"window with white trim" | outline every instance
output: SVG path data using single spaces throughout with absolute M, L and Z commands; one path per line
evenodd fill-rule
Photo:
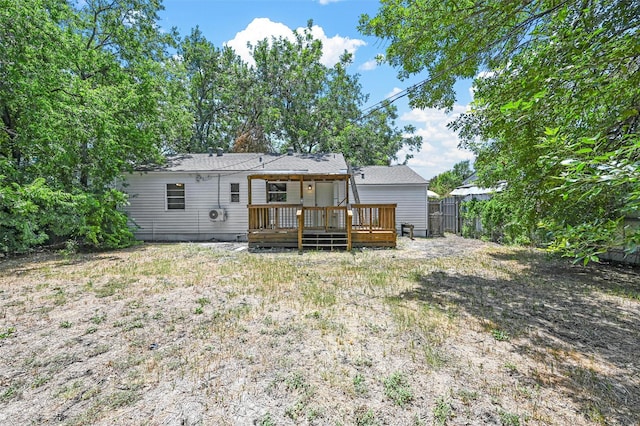
M 269 182 L 267 186 L 267 201 L 271 203 L 286 203 L 287 199 L 287 184 L 285 183 Z
M 174 183 L 172 184 L 167 184 L 166 187 L 167 209 L 170 210 L 185 210 L 185 185 L 182 183 Z
M 231 183 L 230 186 L 230 201 L 234 203 L 239 203 L 240 201 L 240 184 L 238 183 Z

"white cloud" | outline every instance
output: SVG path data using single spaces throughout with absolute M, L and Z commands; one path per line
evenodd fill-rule
M 366 61 L 366 62 L 361 65 L 360 65 L 358 69 L 362 71 L 370 71 L 375 69 L 378 65 L 377 61 L 374 59 L 372 60 Z
M 414 154 L 414 158 L 409 160 L 408 165 L 425 178 L 430 179 L 443 172 L 450 169 L 458 162 L 465 160 L 474 160 L 474 155 L 470 152 L 458 148 L 459 141 L 456 133 L 447 128 L 447 124 L 466 111 L 468 107 L 463 105 L 455 105 L 452 112 L 448 114 L 441 110 L 433 109 L 414 109 L 402 115 L 400 120 L 409 122 L 417 127 L 416 134 L 423 137 L 423 144 L 420 152 Z M 400 151 L 399 159 L 403 158 L 405 151 Z
M 391 92 L 386 95 L 385 99 L 387 99 L 396 95 L 402 92 L 403 90 L 403 89 L 396 87 L 394 87 Z
M 293 31 L 283 23 L 274 22 L 267 18 L 255 18 L 245 29 L 237 33 L 233 39 L 225 43 L 236 51 L 236 52 L 243 60 L 252 65 L 255 64 L 246 43 L 257 44 L 259 40 L 283 37 L 294 41 Z M 326 35 L 322 27 L 314 25 L 311 30 L 313 36 L 322 42 L 323 46 L 323 55 L 320 61 L 327 66 L 332 66 L 336 64 L 344 51 L 354 54 L 358 48 L 366 44 L 363 40 L 344 37 L 337 35 L 330 37 Z M 301 27 L 296 30 L 301 33 L 305 28 Z
M 331 3 L 335 3 L 343 0 L 319 0 L 319 4 L 322 5 L 327 5 Z
M 265 38 L 277 37 L 293 38 L 291 29 L 284 24 L 274 22 L 267 18 L 255 18 L 245 29 L 237 33 L 233 39 L 225 43 L 225 44 L 234 49 L 237 54 L 247 63 L 254 64 L 247 44 L 250 43 L 254 45 L 259 41 Z

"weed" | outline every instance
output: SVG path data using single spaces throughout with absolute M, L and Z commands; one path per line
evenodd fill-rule
M 599 407 L 592 403 L 590 403 L 587 407 L 587 417 L 594 422 L 601 425 L 605 425 L 608 424 L 605 417 Z
M 286 387 L 289 391 L 293 390 L 297 390 L 304 389 L 308 386 L 304 377 L 300 372 L 295 372 L 290 375 L 286 377 L 284 382 Z
M 303 400 L 297 400 L 294 405 L 290 406 L 285 409 L 285 415 L 293 420 L 296 420 L 304 410 L 305 408 L 305 404 Z
M 0 332 L 0 339 L 4 339 L 8 338 L 13 335 L 16 331 L 16 328 L 14 327 L 10 327 L 5 330 L 6 331 Z
M 104 285 L 98 288 L 94 289 L 96 297 L 101 298 L 109 297 L 115 295 L 116 293 L 125 289 L 128 283 L 121 280 L 111 279 Z
M 402 407 L 414 399 L 413 392 L 404 374 L 400 372 L 394 372 L 389 377 L 385 378 L 383 382 L 385 395 L 398 405 Z
M 356 426 L 374 426 L 378 424 L 378 423 L 375 417 L 375 413 L 370 409 L 364 406 L 362 406 L 355 410 L 355 422 Z
M 426 426 L 426 421 L 425 421 L 417 414 L 416 414 L 413 419 L 413 426 Z
M 85 335 L 90 334 L 96 333 L 95 332 L 99 329 L 95 326 L 91 326 L 85 330 Z
M 500 418 L 501 424 L 503 426 L 520 426 L 520 416 L 517 415 L 503 410 L 499 410 L 498 414 Z
M 512 373 L 516 373 L 518 370 L 517 366 L 515 364 L 508 362 L 504 364 L 504 367 L 508 372 Z
M 42 375 L 44 376 L 37 376 L 34 380 L 33 384 L 30 386 L 34 389 L 44 385 L 45 384 L 51 380 L 51 376 L 47 375 Z
M 0 394 L 0 400 L 1 402 L 5 402 L 15 398 L 19 395 L 18 388 L 16 385 L 12 385 Z
M 54 287 L 55 293 L 51 296 L 54 302 L 54 305 L 59 306 L 66 304 L 67 300 L 66 295 L 64 289 L 63 289 L 59 287 Z
M 315 282 L 313 282 L 302 287 L 303 300 L 317 307 L 329 307 L 336 304 L 336 297 L 335 290 L 327 287 L 329 285 L 321 285 Z
M 320 312 L 316 311 L 313 312 L 306 315 L 306 318 L 315 319 L 317 320 L 321 318 L 321 316 Z
M 259 419 L 254 422 L 257 426 L 275 426 L 276 423 L 273 420 L 270 413 L 268 411 L 267 413 Z
M 200 315 L 198 314 L 203 314 L 204 312 L 203 307 L 201 306 L 199 306 L 195 308 L 194 313 Z
M 139 320 L 132 320 L 134 321 L 126 322 L 118 322 L 114 323 L 114 327 L 122 327 L 123 331 L 127 332 L 138 328 L 143 328 L 144 324 Z
M 111 347 L 107 344 L 100 344 L 96 346 L 97 347 L 91 349 L 88 353 L 88 357 L 94 357 L 105 353 L 109 351 Z
M 323 414 L 321 409 L 315 407 L 311 407 L 307 409 L 306 414 L 306 418 L 308 421 L 312 421 L 316 419 L 321 418 Z
M 211 304 L 211 300 L 205 297 L 201 297 L 196 300 L 196 303 L 201 306 L 205 306 L 206 305 Z
M 104 322 L 106 318 L 106 314 L 100 314 L 96 313 L 93 317 L 90 318 L 90 321 L 94 324 L 98 325 Z
M 470 405 L 471 402 L 477 400 L 479 395 L 477 391 L 460 390 L 457 394 L 461 401 L 464 405 Z
M 72 400 L 79 396 L 82 392 L 83 384 L 81 381 L 76 381 L 72 383 L 64 386 L 58 389 L 54 394 L 56 397 L 60 397 L 66 400 Z
M 498 329 L 491 329 L 491 334 L 495 340 L 500 341 L 507 341 L 511 338 L 510 337 L 508 333 L 502 330 Z
M 356 394 L 361 395 L 366 395 L 368 392 L 368 388 L 366 383 L 365 382 L 364 376 L 359 373 L 358 372 L 353 379 L 354 391 L 355 389 Z
M 436 404 L 433 411 L 434 421 L 436 425 L 441 426 L 445 426 L 452 413 L 452 406 L 442 395 L 436 399 Z
M 285 415 L 291 419 L 295 420 L 302 415 L 307 408 L 307 416 L 308 419 L 310 412 L 309 414 L 308 405 L 310 400 L 313 395 L 313 390 L 309 389 L 307 384 L 303 383 L 299 389 L 306 389 L 300 397 L 296 401 L 293 405 L 285 409 Z M 311 410 L 315 412 L 317 410 Z
M 354 365 L 360 367 L 371 367 L 373 364 L 373 360 L 372 362 L 371 358 L 366 357 L 362 357 L 360 358 L 359 358 L 354 361 Z
M 70 328 L 72 327 L 72 323 L 68 321 L 62 321 L 59 326 L 61 327 L 59 328 Z
M 116 392 L 110 395 L 105 402 L 108 407 L 114 409 L 132 405 L 140 399 L 140 395 L 135 391 L 129 390 L 122 391 Z

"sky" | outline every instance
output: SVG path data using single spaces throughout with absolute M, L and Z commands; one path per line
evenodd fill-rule
M 379 0 L 163 0 L 165 10 L 160 13 L 162 28 L 168 30 L 173 27 L 177 28 L 181 36 L 187 36 L 197 25 L 208 40 L 217 46 L 230 45 L 245 61 L 252 63 L 246 44 L 274 36 L 290 37 L 293 30 L 306 27 L 308 20 L 313 20 L 313 35 L 323 42 L 323 64 L 333 66 L 345 49 L 354 55 L 354 60 L 348 71 L 352 74 L 359 74 L 363 92 L 369 94 L 369 100 L 364 108 L 373 105 L 425 79 L 426 75 L 418 75 L 406 80 L 399 80 L 395 69 L 387 65 L 377 65 L 375 58 L 384 53 L 386 45 L 385 41 L 358 33 L 357 27 L 361 14 L 375 15 L 379 7 Z M 399 128 L 411 123 L 423 139 L 422 147 L 407 164 L 423 177 L 429 179 L 453 167 L 456 162 L 474 159 L 471 153 L 457 148 L 459 142 L 456 134 L 447 128 L 447 123 L 466 110 L 472 96 L 469 82 L 461 82 L 456 87 L 458 101 L 449 115 L 438 109 L 411 109 L 405 97 L 394 103 L 398 107 L 399 119 L 395 122 Z M 402 151 L 399 158 L 405 159 Z

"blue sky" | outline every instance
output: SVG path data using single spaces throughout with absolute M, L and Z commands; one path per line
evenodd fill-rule
M 348 72 L 359 75 L 364 92 L 369 94 L 368 105 L 372 105 L 424 79 L 427 75 L 419 75 L 403 81 L 399 80 L 394 69 L 386 65 L 376 65 L 375 56 L 384 53 L 385 42 L 376 38 L 364 36 L 357 31 L 359 16 L 364 13 L 375 16 L 380 3 L 376 0 L 163 0 L 165 9 L 161 14 L 161 25 L 167 29 L 176 26 L 182 36 L 188 35 L 194 26 L 199 26 L 205 37 L 217 46 L 228 44 L 247 60 L 251 60 L 245 47 L 248 41 L 254 41 L 273 36 L 289 36 L 292 30 L 305 27 L 309 19 L 313 20 L 315 37 L 323 40 L 324 52 L 323 60 L 326 65 L 332 66 L 345 49 L 354 54 L 354 62 Z M 452 167 L 457 162 L 473 158 L 469 152 L 457 149 L 458 141 L 457 136 L 445 127 L 454 115 L 465 111 L 471 98 L 468 82 L 457 85 L 458 101 L 450 116 L 439 110 L 419 110 L 410 108 L 405 97 L 397 102 L 399 116 L 398 125 L 413 124 L 423 138 L 423 147 L 408 163 L 416 172 L 428 179 Z

